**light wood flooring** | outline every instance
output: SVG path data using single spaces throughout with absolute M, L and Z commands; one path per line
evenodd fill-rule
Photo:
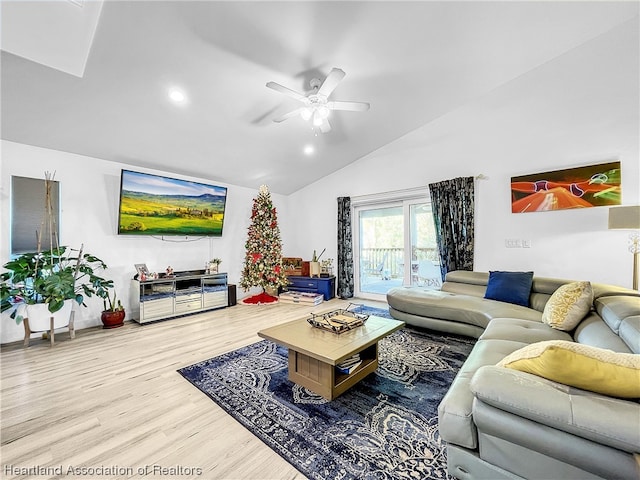
M 124 327 L 108 330 L 97 327 L 77 331 L 75 339 L 71 340 L 67 332 L 56 333 L 56 345 L 51 348 L 48 341 L 32 337 L 31 346 L 24 349 L 21 342 L 0 347 L 0 422 L 0 478 L 89 478 L 112 479 L 122 478 L 277 479 L 301 479 L 305 477 L 177 373 L 178 369 L 261 340 L 256 333 L 260 329 L 307 315 L 345 307 L 347 302 L 335 299 L 315 307 L 286 304 L 256 306 L 242 305 L 141 326 L 127 321 Z M 356 301 L 381 308 L 387 305 L 369 301 Z

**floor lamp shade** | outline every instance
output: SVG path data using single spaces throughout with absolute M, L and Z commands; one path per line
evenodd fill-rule
M 621 206 L 619 207 L 611 207 L 609 210 L 609 218 L 608 229 L 636 229 L 640 230 L 640 206 Z
M 620 206 L 609 208 L 608 229 L 621 229 L 640 230 L 640 206 Z M 638 290 L 638 273 L 640 269 L 639 265 L 640 261 L 640 233 L 635 232 L 630 234 L 629 239 L 629 250 L 633 255 L 633 288 Z

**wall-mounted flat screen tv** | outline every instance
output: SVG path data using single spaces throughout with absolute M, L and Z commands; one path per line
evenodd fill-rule
M 123 235 L 192 236 L 222 236 L 227 193 L 227 187 L 211 185 L 122 169 L 121 180 L 118 226 L 118 233 Z

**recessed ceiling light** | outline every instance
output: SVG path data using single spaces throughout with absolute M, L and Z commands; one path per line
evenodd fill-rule
M 178 103 L 183 102 L 186 98 L 185 94 L 180 90 L 175 88 L 174 88 L 169 91 L 169 98 L 175 102 Z
M 309 144 L 305 146 L 303 150 L 306 155 L 311 155 L 315 152 L 315 148 L 313 145 Z

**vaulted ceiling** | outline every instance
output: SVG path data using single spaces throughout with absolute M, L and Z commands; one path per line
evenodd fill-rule
M 266 183 L 274 193 L 289 194 L 586 42 L 638 16 L 639 2 L 612 2 L 356 1 L 110 1 L 59 0 L 54 2 L 14 2 L 2 0 L 2 12 L 2 139 L 125 163 L 133 167 L 148 168 L 253 188 Z M 317 132 L 299 116 L 277 124 L 271 120 L 299 106 L 297 102 L 264 86 L 272 80 L 297 91 L 308 91 L 310 78 L 323 79 L 334 66 L 347 72 L 330 99 L 370 102 L 372 108 L 366 112 L 332 112 L 330 119 L 333 129 L 327 134 Z M 168 98 L 169 89 L 176 87 L 183 91 L 187 99 L 177 105 Z M 302 150 L 310 144 L 315 151 L 308 156 Z

